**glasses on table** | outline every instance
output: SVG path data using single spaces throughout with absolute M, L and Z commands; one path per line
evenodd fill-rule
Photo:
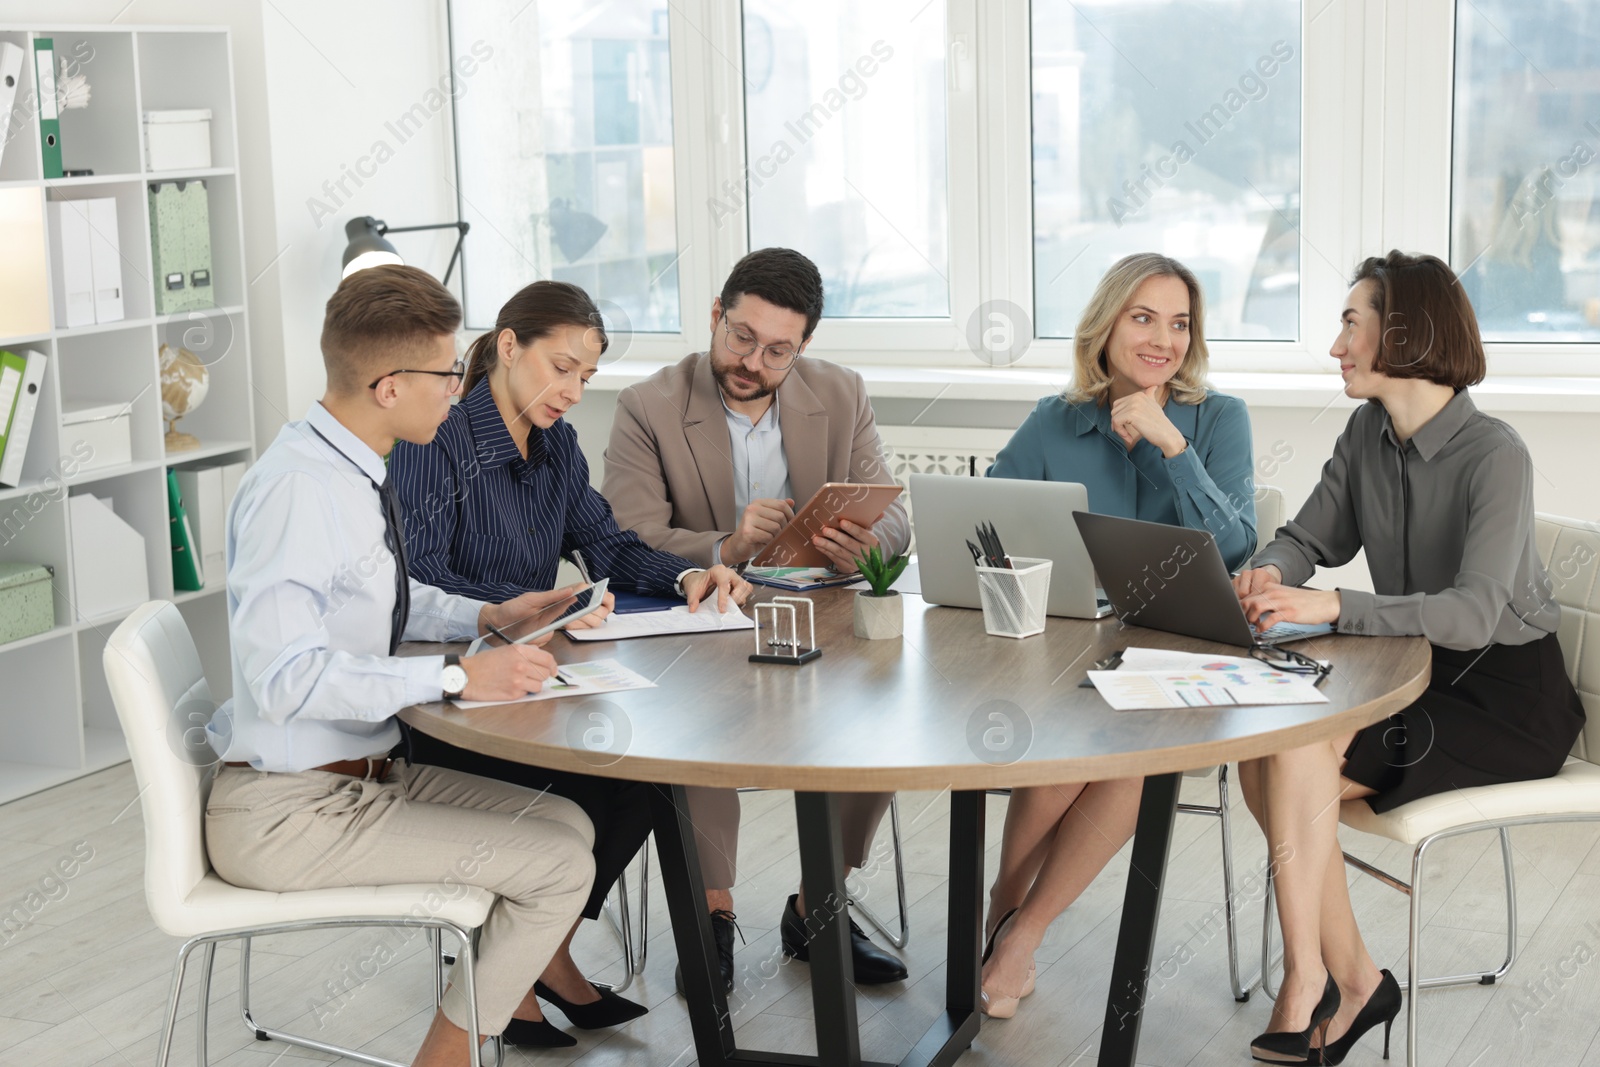
M 735 327 L 725 316 L 721 324 L 725 329 L 725 343 L 730 352 L 741 357 L 747 357 L 757 351 L 761 351 L 764 365 L 773 370 L 783 370 L 791 366 L 799 354 L 798 350 L 786 343 L 782 342 L 772 345 L 761 345 L 741 327 Z
M 1314 659 L 1294 650 L 1267 646 L 1257 646 L 1250 650 L 1251 657 L 1266 664 L 1274 669 L 1289 673 L 1314 676 L 1319 680 L 1331 673 L 1332 665 L 1331 661 Z
M 411 373 L 450 378 L 454 380 L 449 383 L 449 392 L 453 394 L 459 391 L 463 382 L 467 367 L 465 359 L 458 359 L 449 370 L 440 371 L 408 368 L 397 369 L 380 376 L 369 385 L 368 389 L 375 389 L 384 378 L 401 374 Z

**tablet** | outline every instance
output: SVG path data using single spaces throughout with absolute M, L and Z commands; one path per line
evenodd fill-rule
M 831 567 L 832 561 L 811 543 L 812 537 L 819 535 L 825 527 L 838 527 L 840 520 L 848 520 L 864 527 L 870 527 L 880 519 L 889 505 L 903 492 L 903 486 L 853 483 L 825 483 L 767 546 L 750 561 L 752 566 L 809 567 Z
M 609 579 L 603 580 L 578 590 L 569 596 L 544 607 L 526 618 L 505 629 L 513 644 L 523 644 L 534 640 L 602 608 Z M 489 634 L 474 639 L 466 654 L 470 656 L 488 648 L 503 647 L 503 642 L 496 636 Z

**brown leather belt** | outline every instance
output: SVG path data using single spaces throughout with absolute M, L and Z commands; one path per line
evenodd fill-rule
M 384 781 L 395 760 L 388 757 L 370 757 L 362 759 L 336 761 L 309 769 L 319 771 L 346 775 L 367 780 Z M 251 766 L 248 762 L 230 762 L 223 764 L 228 767 L 247 768 Z

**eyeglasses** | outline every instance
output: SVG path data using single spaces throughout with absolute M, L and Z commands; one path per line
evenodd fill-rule
M 1257 646 L 1250 650 L 1251 657 L 1275 669 L 1290 673 L 1317 676 L 1319 680 L 1331 673 L 1332 665 L 1331 661 L 1313 659 L 1293 650 L 1273 647 Z
M 726 345 L 730 352 L 742 357 L 747 357 L 758 350 L 762 350 L 762 359 L 765 366 L 774 370 L 783 370 L 789 367 L 799 355 L 799 351 L 782 343 L 775 345 L 762 345 L 742 330 L 734 327 L 727 318 L 723 318 L 722 323 L 726 330 Z
M 449 384 L 449 392 L 453 394 L 459 391 L 462 385 L 466 371 L 466 363 L 464 359 L 458 359 L 450 370 L 440 371 L 405 368 L 394 370 L 383 375 L 373 381 L 368 388 L 374 390 L 383 378 L 406 373 L 412 373 L 451 378 L 455 379 Z

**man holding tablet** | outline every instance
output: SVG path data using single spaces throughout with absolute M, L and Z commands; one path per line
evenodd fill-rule
M 620 526 L 634 530 L 646 543 L 704 566 L 746 564 L 792 520 L 796 501 L 809 500 L 824 483 L 892 483 L 861 375 L 825 360 L 801 358 L 822 315 L 823 290 L 819 271 L 808 258 L 790 249 L 769 248 L 752 252 L 737 263 L 711 309 L 711 346 L 620 392 L 607 451 L 603 489 Z M 738 795 L 734 790 L 691 787 L 688 792 L 724 985 L 731 990 L 733 981 L 733 886 L 739 817 Z M 858 570 L 855 560 L 877 544 L 887 557 L 905 551 L 911 538 L 905 506 L 896 500 L 870 529 L 845 520 L 821 530 L 810 542 L 843 574 Z M 851 793 L 839 796 L 845 861 L 854 868 L 863 865 L 892 794 Z M 905 979 L 903 962 L 874 945 L 852 921 L 854 979 L 862 985 Z M 785 909 L 781 924 L 785 954 L 806 961 L 805 901 L 798 893 Z

